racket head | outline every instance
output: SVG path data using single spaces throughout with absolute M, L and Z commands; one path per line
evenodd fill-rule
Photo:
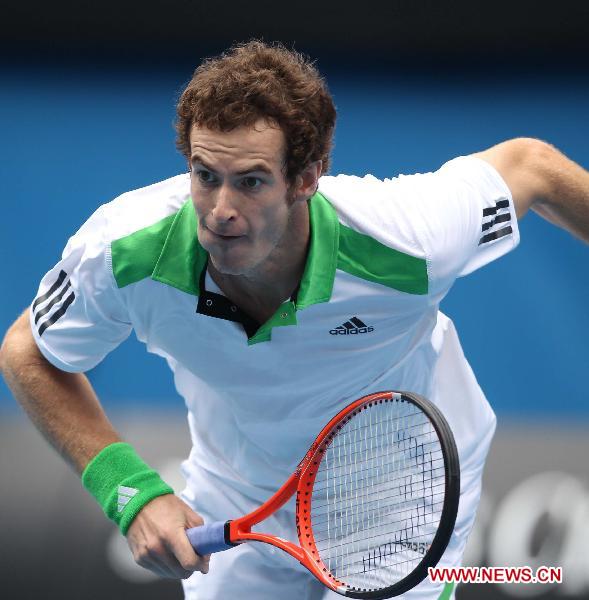
M 379 392 L 359 399 L 341 411 L 324 428 L 299 466 L 296 515 L 297 533 L 305 555 L 303 563 L 326 585 L 338 593 L 351 598 L 382 599 L 397 596 L 411 589 L 427 577 L 428 568 L 436 565 L 447 547 L 456 521 L 460 491 L 460 474 L 457 448 L 449 426 L 440 411 L 423 397 L 408 392 Z

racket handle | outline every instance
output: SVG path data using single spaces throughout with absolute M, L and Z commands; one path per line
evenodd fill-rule
M 220 521 L 191 528 L 186 531 L 187 536 L 192 546 L 197 553 L 202 556 L 213 553 L 227 550 L 234 547 L 235 544 L 227 543 L 225 536 L 226 521 Z

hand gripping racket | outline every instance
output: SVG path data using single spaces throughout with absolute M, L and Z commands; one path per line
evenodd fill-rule
M 460 488 L 459 463 L 456 446 L 448 424 L 438 409 L 426 399 L 411 393 L 381 392 L 360 398 L 341 411 L 324 427 L 295 471 L 275 494 L 252 513 L 234 520 L 210 524 L 186 530 L 194 549 L 202 555 L 225 550 L 245 541 L 257 541 L 272 544 L 293 556 L 329 588 L 342 595 L 353 598 L 385 599 L 402 594 L 415 586 L 427 576 L 428 568 L 437 564 L 449 542 L 457 516 Z M 283 506 L 296 492 L 296 523 L 299 545 L 268 534 L 253 532 L 252 528 Z

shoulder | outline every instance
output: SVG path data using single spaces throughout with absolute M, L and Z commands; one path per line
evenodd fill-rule
M 137 232 L 153 228 L 157 231 L 157 226 L 179 211 L 190 197 L 190 183 L 188 174 L 181 174 L 145 187 L 127 192 L 101 207 L 104 223 L 107 228 L 106 236 L 109 242 L 124 238 Z
M 175 217 L 190 198 L 189 174 L 182 174 L 145 187 L 127 192 L 98 208 L 69 241 L 62 258 L 68 257 L 72 261 L 84 262 L 97 268 L 106 267 L 120 286 L 121 281 L 128 282 L 137 281 L 151 274 L 164 245 Z
M 460 156 L 446 162 L 435 171 L 410 174 L 400 174 L 390 178 L 380 179 L 370 174 L 361 177 L 342 174 L 321 177 L 319 189 L 341 213 L 364 213 L 369 214 L 378 208 L 383 206 L 399 205 L 406 210 L 411 209 L 413 200 L 425 195 L 439 196 L 466 179 L 482 185 L 488 180 L 497 181 L 500 177 L 499 173 L 487 162 L 474 155 L 468 156 Z
M 112 242 L 155 225 L 170 216 L 178 212 L 190 197 L 189 174 L 182 174 L 154 184 L 124 193 L 113 200 L 98 207 L 95 211 L 71 238 L 69 242 L 86 243 L 93 241 L 106 246 Z
M 183 174 L 122 195 L 104 207 L 108 230 L 107 253 L 114 278 L 119 288 L 151 276 L 164 247 L 173 224 L 177 216 L 190 199 L 190 183 L 188 174 Z
M 370 174 L 362 177 L 345 175 L 325 176 L 320 179 L 319 191 L 327 198 L 337 212 L 340 223 L 385 242 L 393 234 L 402 235 L 406 230 L 421 226 L 431 227 L 449 211 L 449 202 L 455 202 L 458 197 L 479 195 L 490 189 L 494 197 L 498 192 L 509 196 L 509 191 L 499 174 L 490 164 L 474 156 L 461 156 L 448 161 L 435 171 L 396 176 L 391 178 L 379 179 Z
M 430 179 L 433 174 L 419 174 L 410 176 L 400 176 L 390 179 L 381 180 L 371 175 L 360 177 L 341 175 L 321 178 L 319 191 L 331 205 L 336 213 L 339 224 L 338 256 L 337 263 L 339 269 L 353 275 L 406 293 L 422 295 L 427 293 L 428 283 L 426 253 L 416 232 L 417 220 L 411 217 L 414 207 L 414 200 L 419 187 L 417 180 Z
M 386 260 L 386 267 L 389 271 L 394 260 L 400 274 L 410 271 L 418 272 L 423 282 L 425 269 L 430 279 L 449 281 L 458 273 L 462 273 L 469 258 L 480 246 L 484 232 L 493 227 L 504 227 L 506 221 L 513 218 L 509 190 L 500 176 L 492 166 L 477 157 L 465 156 L 449 161 L 433 172 L 402 175 L 381 180 L 373 176 L 357 177 L 343 175 L 321 178 L 319 190 L 334 208 L 340 224 L 340 244 L 350 256 L 350 263 L 360 261 L 359 252 L 364 255 L 362 262 L 369 265 L 374 263 L 375 247 Z M 492 230 L 493 240 L 499 240 L 502 234 L 514 231 L 514 236 L 504 236 L 503 241 L 494 241 L 492 251 L 486 253 L 492 258 L 517 241 L 516 227 L 511 227 L 496 233 Z M 488 220 L 499 211 L 503 214 L 495 221 Z M 362 252 L 362 248 L 368 248 L 370 252 Z
M 399 175 L 393 178 L 379 179 L 371 174 L 362 177 L 346 175 L 329 176 L 321 177 L 319 190 L 335 209 L 341 227 L 372 238 L 382 244 L 413 255 L 422 254 L 412 229 L 416 222 L 415 217 L 419 210 L 419 196 L 430 196 L 436 186 L 435 182 L 438 177 L 435 173 L 419 173 L 411 175 Z

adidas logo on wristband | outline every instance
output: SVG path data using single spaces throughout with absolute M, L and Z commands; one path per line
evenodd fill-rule
M 130 501 L 139 491 L 138 489 L 120 485 L 117 490 L 118 494 L 118 501 L 117 511 L 121 513 Z

